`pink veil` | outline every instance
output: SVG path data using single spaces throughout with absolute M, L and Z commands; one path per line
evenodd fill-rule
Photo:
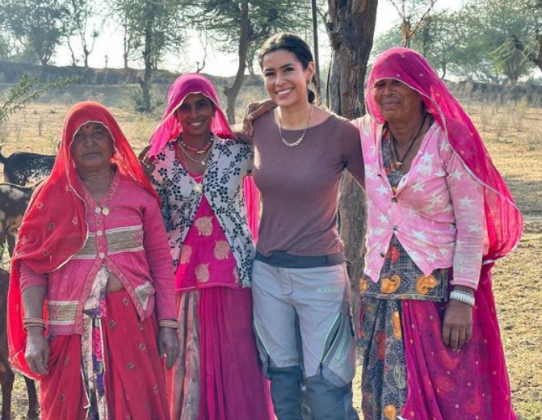
M 397 79 L 419 93 L 428 111 L 432 114 L 436 121 L 447 133 L 448 142 L 468 170 L 484 187 L 486 225 L 489 242 L 489 248 L 484 258 L 484 264 L 490 263 L 505 256 L 516 247 L 520 240 L 523 227 L 523 218 L 511 195 L 509 190 L 502 177 L 494 165 L 485 147 L 479 134 L 469 117 L 458 102 L 422 55 L 415 51 L 407 48 L 391 48 L 377 57 L 368 80 L 365 98 L 368 112 L 380 123 L 385 122 L 371 93 L 376 82 L 382 79 Z
M 216 113 L 211 126 L 211 131 L 220 138 L 225 139 L 235 139 L 236 137 L 222 109 L 215 89 L 210 81 L 205 77 L 198 73 L 192 73 L 179 76 L 170 87 L 168 93 L 168 102 L 166 110 L 158 126 L 152 136 L 150 142 L 151 146 L 148 155 L 151 160 L 155 158 L 169 141 L 175 141 L 182 131 L 182 128 L 175 115 L 176 110 L 181 106 L 184 100 L 188 95 L 200 93 L 204 95 L 212 101 L 216 109 Z M 259 193 L 251 177 L 246 177 L 244 183 L 244 191 L 249 227 L 253 236 L 254 240 L 257 240 L 259 223 Z
M 479 324 L 483 340 L 479 348 L 470 347 L 467 354 L 463 356 L 464 369 L 477 371 L 481 353 L 485 350 L 490 357 L 484 357 L 485 368 L 492 380 L 487 384 L 491 389 L 491 420 L 513 420 L 517 418 L 511 405 L 510 388 L 491 286 L 491 269 L 494 261 L 505 256 L 517 246 L 523 229 L 523 218 L 512 197 L 502 177 L 493 164 L 480 136 L 469 117 L 423 56 L 417 52 L 406 48 L 392 48 L 379 55 L 369 76 L 365 97 L 368 112 L 380 123 L 384 122 L 371 91 L 377 81 L 384 79 L 394 79 L 402 82 L 419 93 L 428 111 L 446 132 L 449 143 L 466 168 L 484 188 L 485 212 L 488 246 L 484 256 L 479 286 L 476 292 L 475 318 Z M 455 358 L 459 357 L 447 348 L 443 349 L 442 341 L 428 339 L 432 333 L 439 335 L 439 331 L 431 331 L 432 323 L 416 323 L 417 316 L 429 315 L 423 301 L 410 301 L 404 306 L 403 321 L 405 333 L 407 368 L 409 372 L 407 402 L 402 411 L 404 419 L 418 419 L 443 418 L 434 413 L 452 412 L 458 398 L 465 398 L 466 392 L 439 396 L 439 380 L 449 374 L 445 365 L 429 355 L 441 352 L 448 357 Z M 427 406 L 427 402 L 437 401 L 441 408 L 435 411 L 433 406 Z M 475 401 L 468 401 L 465 407 L 474 409 Z M 425 407 L 422 416 L 420 408 Z

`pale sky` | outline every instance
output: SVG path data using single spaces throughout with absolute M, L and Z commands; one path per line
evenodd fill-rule
M 99 31 L 101 35 L 97 38 L 95 48 L 89 58 L 89 66 L 103 69 L 107 55 L 108 68 L 119 68 L 123 67 L 122 50 L 122 35 L 120 31 L 115 31 L 114 23 L 110 23 Z M 182 72 L 195 71 L 197 62 L 202 60 L 204 55 L 201 43 L 198 39 L 197 34 L 193 33 L 189 47 L 185 53 L 175 54 L 168 54 L 162 62 L 160 67 L 175 72 Z M 220 76 L 233 76 L 237 69 L 237 56 L 233 54 L 224 54 L 209 48 L 207 54 L 206 65 L 203 71 L 208 74 Z M 398 14 L 389 0 L 379 0 L 375 33 L 375 37 L 387 31 L 398 21 Z M 327 36 L 323 32 L 319 34 L 320 59 L 322 67 L 328 64 L 330 56 Z M 71 55 L 68 48 L 63 46 L 58 51 L 53 59 L 55 65 L 71 65 Z M 451 9 L 458 9 L 464 0 L 438 0 L 434 10 Z M 73 38 L 73 45 L 77 47 L 77 39 Z M 130 67 L 138 67 L 138 63 L 131 63 Z M 98 24 L 104 19 L 100 18 Z

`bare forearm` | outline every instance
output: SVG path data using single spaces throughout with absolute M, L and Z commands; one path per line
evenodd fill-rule
M 24 290 L 22 294 L 24 311 L 26 317 L 35 318 L 43 318 L 43 311 L 44 301 L 46 294 L 47 288 L 44 286 L 33 286 Z

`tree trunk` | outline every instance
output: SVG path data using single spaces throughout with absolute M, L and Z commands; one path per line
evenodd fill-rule
M 155 1 L 147 0 L 146 7 L 147 11 L 145 21 L 145 41 L 143 54 L 144 64 L 145 66 L 143 79 L 137 78 L 142 90 L 142 105 L 141 110 L 144 112 L 151 112 L 151 93 L 150 95 L 152 73 L 153 69 L 152 52 L 153 32 L 153 28 L 155 17 Z
M 329 18 L 328 31 L 333 51 L 333 55 L 328 82 L 328 104 L 332 111 L 351 120 L 360 117 L 364 111 L 364 83 L 369 55 L 372 48 L 376 18 L 377 0 L 328 0 L 329 6 Z M 364 241 L 366 226 L 366 210 L 364 193 L 349 173 L 343 179 L 341 204 L 339 212 L 341 225 L 341 233 L 345 246 L 345 255 L 349 263 L 349 273 L 353 295 L 353 309 L 356 314 L 359 306 L 359 293 L 358 288 L 363 269 Z
M 128 70 L 128 63 L 130 52 L 130 40 L 128 32 L 129 31 L 128 24 L 127 12 L 125 9 L 124 13 L 122 25 L 123 25 L 123 32 L 124 30 L 123 39 L 123 58 L 124 70 Z
M 244 0 L 241 5 L 241 15 L 240 26 L 241 30 L 240 34 L 238 51 L 239 61 L 239 65 L 233 85 L 224 89 L 224 92 L 227 98 L 227 108 L 226 112 L 228 120 L 230 124 L 235 124 L 235 103 L 239 92 L 244 82 L 244 73 L 246 68 L 246 64 L 249 44 L 249 10 L 248 1 Z
M 72 66 L 75 67 L 77 66 L 77 60 L 75 56 L 75 54 L 70 42 L 69 36 L 68 35 L 67 41 L 67 45 L 70 51 L 71 55 L 72 62 Z

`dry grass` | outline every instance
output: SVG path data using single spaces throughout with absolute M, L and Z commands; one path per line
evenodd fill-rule
M 524 236 L 518 248 L 510 257 L 498 263 L 494 271 L 494 288 L 502 331 L 503 341 L 507 357 L 515 407 L 521 420 L 542 420 L 542 313 L 539 308 L 542 301 L 542 192 L 542 109 L 529 108 L 523 103 L 507 106 L 468 104 L 466 107 L 483 137 L 496 165 L 510 186 L 519 206 L 525 214 L 527 221 Z M 20 150 L 48 153 L 54 152 L 61 130 L 63 118 L 68 107 L 58 103 L 46 104 L 36 104 L 12 117 L 7 124 L 0 128 L 0 143 L 5 143 L 1 151 L 5 154 Z M 136 151 L 145 145 L 157 122 L 157 116 L 148 117 L 113 108 L 113 113 Z M 13 407 L 16 420 L 23 420 L 26 408 L 26 395 L 23 381 L 19 378 L 16 384 Z M 355 386 L 356 406 L 360 407 L 359 374 Z

